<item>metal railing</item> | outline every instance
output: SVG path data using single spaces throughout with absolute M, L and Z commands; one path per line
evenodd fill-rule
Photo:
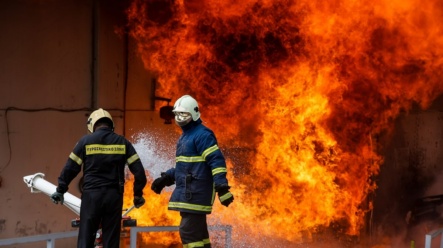
M 0 239 L 0 246 L 7 245 L 21 244 L 39 242 L 46 241 L 46 248 L 55 248 L 55 240 L 58 239 L 69 238 L 78 236 L 78 231 L 70 231 L 68 232 L 63 232 L 46 234 L 30 236 L 14 238 L 4 239 Z M 137 240 L 137 234 L 140 232 L 155 232 L 174 231 L 178 231 L 178 226 L 150 226 L 146 227 L 130 227 L 130 248 L 136 248 Z M 208 226 L 209 231 L 224 231 L 226 235 L 225 236 L 225 248 L 231 248 L 232 226 L 224 225 L 219 225 L 215 226 Z
M 438 229 L 430 232 L 425 235 L 425 248 L 431 248 L 431 244 L 433 239 L 439 236 L 441 236 L 440 241 L 440 248 L 443 248 L 443 227 L 442 229 Z
M 62 232 L 46 234 L 30 236 L 14 238 L 4 239 L 0 239 L 0 246 L 7 245 L 21 244 L 28 243 L 40 242 L 41 241 L 46 241 L 46 247 L 49 248 L 55 248 L 55 240 L 58 239 L 69 238 L 78 236 L 78 231 L 71 231 L 67 232 Z

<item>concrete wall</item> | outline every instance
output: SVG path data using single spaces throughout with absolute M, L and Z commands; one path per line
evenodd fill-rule
M 10 238 L 74 230 L 71 226 L 70 220 L 78 217 L 67 208 L 52 204 L 48 196 L 41 194 L 31 194 L 22 177 L 39 172 L 45 173 L 45 180 L 56 184 L 58 176 L 77 140 L 87 132 L 86 120 L 91 110 L 100 107 L 110 110 L 116 125 L 116 132 L 125 135 L 130 139 L 142 129 L 156 126 L 168 130 L 169 126 L 165 127 L 157 112 L 153 111 L 153 81 L 150 74 L 144 69 L 135 51 L 134 46 L 124 33 L 125 16 L 123 12 L 129 1 L 109 0 L 96 1 L 92 0 L 48 0 L 44 1 L 32 0 L 2 1 L 0 9 L 0 72 L 0 239 Z M 56 241 L 57 247 L 76 247 L 75 238 Z M 71 183 L 69 192 L 79 197 L 78 177 Z M 46 247 L 46 242 L 27 245 L 18 245 L 10 247 Z
M 415 107 L 411 112 L 402 114 L 396 121 L 395 127 L 390 133 L 380 136 L 378 141 L 382 144 L 384 163 L 381 167 L 380 174 L 375 178 L 378 188 L 373 196 L 374 208 L 370 221 L 372 225 L 371 235 L 374 237 L 387 238 L 407 243 L 414 240 L 416 247 L 424 247 L 424 238 L 426 233 L 436 228 L 443 227 L 442 219 L 434 218 L 428 221 L 421 217 L 414 224 L 407 215 L 417 208 L 416 201 L 420 198 L 439 195 L 443 195 L 443 97 L 439 97 L 426 112 Z M 443 218 L 442 206 L 436 205 L 435 209 Z

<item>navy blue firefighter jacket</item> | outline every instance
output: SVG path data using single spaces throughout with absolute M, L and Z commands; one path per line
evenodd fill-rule
M 228 184 L 226 176 L 227 172 L 225 158 L 220 150 L 215 136 L 212 130 L 203 125 L 200 119 L 193 121 L 182 127 L 183 132 L 177 143 L 176 152 L 176 166 L 165 172 L 168 176 L 175 179 L 176 187 L 172 194 L 168 205 L 168 209 L 184 212 L 207 214 L 212 213 L 212 207 L 215 197 L 215 193 L 214 186 Z

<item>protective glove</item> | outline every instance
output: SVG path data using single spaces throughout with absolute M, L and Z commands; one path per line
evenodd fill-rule
M 219 185 L 215 187 L 215 189 L 218 194 L 219 199 L 222 205 L 226 206 L 227 207 L 233 202 L 234 198 L 234 197 L 230 191 L 229 190 L 230 188 L 231 187 L 226 184 L 222 184 L 224 185 Z
M 64 202 L 64 196 L 63 196 L 64 194 L 63 193 L 55 192 L 50 196 L 50 197 L 52 201 L 56 204 L 58 204 L 59 201 L 61 204 L 62 206 Z
M 135 196 L 133 202 L 135 207 L 138 208 L 144 205 L 145 203 L 145 199 L 141 196 Z
M 151 186 L 151 188 L 155 193 L 160 194 L 162 190 L 165 186 L 172 186 L 170 185 L 174 184 L 174 179 L 173 179 L 169 176 L 166 173 L 162 172 L 160 177 L 154 180 Z

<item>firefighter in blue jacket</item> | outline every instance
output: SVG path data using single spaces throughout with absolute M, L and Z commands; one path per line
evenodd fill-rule
M 176 184 L 168 205 L 169 210 L 179 211 L 181 216 L 181 220 L 179 228 L 179 233 L 184 248 L 205 247 L 211 247 L 207 224 L 206 215 L 211 213 L 216 192 L 222 205 L 227 206 L 234 201 L 233 195 L 229 192 L 230 187 L 226 176 L 227 172 L 225 159 L 219 148 L 215 135 L 210 129 L 203 125 L 200 117 L 200 113 L 197 101 L 189 95 L 184 95 L 175 102 L 173 110 L 176 124 L 181 127 L 183 132 L 177 143 L 176 150 L 176 163 L 175 167 L 161 173 L 161 176 L 153 181 L 151 188 L 155 193 L 159 194 L 165 186 L 170 186 Z
M 50 197 L 54 203 L 64 203 L 64 193 L 68 191 L 69 184 L 80 172 L 83 168 L 84 181 L 81 199 L 79 232 L 77 246 L 79 248 L 94 248 L 96 233 L 101 223 L 103 239 L 103 248 L 118 248 L 120 239 L 124 184 L 124 170 L 126 163 L 134 178 L 134 185 L 133 189 L 134 197 L 133 202 L 136 208 L 144 206 L 143 190 L 147 181 L 143 166 L 132 144 L 124 137 L 114 133 L 114 124 L 111 115 L 107 111 L 100 108 L 93 112 L 88 119 L 87 126 L 90 134 L 83 136 L 78 142 L 71 153 L 58 179 L 58 186 L 55 191 Z

